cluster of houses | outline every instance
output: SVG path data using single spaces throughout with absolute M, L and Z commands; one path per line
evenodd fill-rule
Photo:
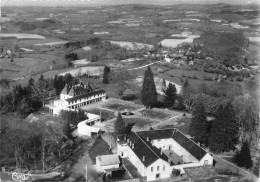
M 144 178 L 148 181 L 151 181 L 168 178 L 172 177 L 172 173 L 177 170 L 181 175 L 185 173 L 185 168 L 204 166 L 213 166 L 213 157 L 196 143 L 189 138 L 177 129 L 165 129 L 163 130 L 152 130 L 135 132 L 131 132 L 131 134 L 117 137 L 117 154 L 98 156 L 96 158 L 97 171 L 105 173 L 108 175 L 113 175 L 113 172 L 125 168 L 124 161 L 130 162 L 136 169 L 142 178 Z

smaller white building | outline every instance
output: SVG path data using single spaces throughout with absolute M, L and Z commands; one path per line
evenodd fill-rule
M 108 172 L 115 171 L 122 169 L 120 167 L 120 162 L 119 158 L 117 154 L 113 154 L 111 155 L 107 155 L 97 156 L 96 159 L 96 166 L 98 171 L 101 172 L 105 172 L 110 171 Z
M 90 126 L 86 124 L 87 123 L 83 121 L 83 122 L 78 123 L 77 128 L 78 126 L 78 133 L 79 135 L 88 136 L 90 137 L 94 134 L 98 134 L 100 132 L 100 128 Z

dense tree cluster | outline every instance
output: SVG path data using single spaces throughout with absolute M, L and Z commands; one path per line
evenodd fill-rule
M 24 116 L 36 111 L 44 105 L 46 100 L 50 99 L 60 94 L 66 83 L 70 84 L 78 82 L 71 74 L 66 74 L 65 76 L 55 75 L 54 78 L 49 78 L 45 79 L 42 75 L 36 82 L 33 78 L 29 79 L 27 86 L 22 87 L 21 85 L 14 86 L 11 91 L 4 95 L 0 96 L 0 109 L 1 113 L 5 113 L 16 112 Z
M 40 120 L 37 122 L 30 123 L 21 119 L 17 116 L 13 115 L 1 115 L 0 126 L 0 139 L 1 151 L 0 149 L 1 163 L 2 165 L 6 166 L 10 165 L 10 159 L 15 159 L 15 163 L 16 169 L 25 169 L 29 170 L 34 169 L 42 169 L 43 173 L 47 169 L 54 166 L 63 160 L 65 156 L 62 155 L 66 149 L 64 146 L 63 139 L 62 122 L 56 119 L 54 124 L 49 123 L 43 120 Z

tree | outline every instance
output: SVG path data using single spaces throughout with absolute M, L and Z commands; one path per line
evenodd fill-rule
M 196 105 L 192 114 L 192 118 L 191 123 L 189 127 L 189 132 L 191 136 L 193 136 L 196 142 L 199 142 L 204 144 L 207 145 L 208 134 L 207 129 L 208 125 L 207 124 L 207 117 L 206 115 L 204 103 L 203 104 L 202 100 L 197 100 Z
M 259 121 L 258 104 L 259 104 L 257 100 L 248 95 L 243 95 L 245 96 L 240 95 L 242 96 L 237 96 L 233 101 L 232 103 L 234 108 L 236 120 L 238 121 L 239 127 L 239 143 L 242 147 L 242 143 L 246 141 L 251 142 L 253 138 L 257 137 L 257 124 Z
M 165 94 L 164 97 L 164 104 L 166 107 L 170 107 L 172 108 L 174 107 L 176 98 L 177 98 L 176 89 L 175 85 L 171 83 L 170 82 L 167 88 L 164 93 Z
M 125 126 L 122 116 L 120 112 L 118 112 L 118 115 L 116 120 L 114 124 L 115 131 L 117 135 L 121 135 L 124 134 L 125 130 Z
M 143 85 L 141 93 L 142 99 L 141 97 L 142 102 L 146 108 L 152 109 L 150 108 L 155 105 L 157 101 L 157 93 L 155 84 L 153 74 L 151 70 L 150 65 L 147 70 L 145 72 L 143 81 Z
M 209 146 L 212 151 L 219 153 L 219 152 L 223 152 L 233 150 L 235 149 L 235 145 L 237 145 L 238 141 L 238 123 L 234 115 L 234 112 L 232 104 L 230 102 L 226 104 L 221 104 L 218 108 L 215 115 L 215 120 L 213 121 L 209 139 Z
M 121 98 L 126 90 L 131 88 L 132 82 L 132 77 L 128 71 L 123 69 L 122 70 L 115 72 L 113 72 L 112 77 L 112 82 L 116 84 L 116 87 L 119 98 L 121 99 Z
M 252 167 L 253 165 L 253 163 L 251 157 L 250 146 L 248 142 L 246 141 L 245 141 L 242 146 L 241 150 L 235 154 L 234 158 L 234 162 L 237 163 L 238 166 L 247 168 L 247 169 Z
M 162 91 L 165 92 L 167 86 L 166 85 L 166 81 L 167 80 L 163 79 L 162 84 Z
M 105 66 L 104 68 L 103 75 L 103 83 L 105 84 L 109 84 L 109 80 L 110 68 L 109 66 Z
M 183 85 L 181 92 L 181 93 L 184 103 L 185 106 L 189 108 L 187 109 L 190 110 L 191 104 L 191 89 L 187 78 L 186 78 Z

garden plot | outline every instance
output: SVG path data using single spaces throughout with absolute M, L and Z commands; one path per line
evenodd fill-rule
M 157 93 L 161 94 L 162 95 L 164 94 L 162 90 L 162 83 L 163 79 L 159 77 L 154 77 L 154 79 L 156 87 Z M 176 88 L 177 92 L 178 95 L 181 91 L 182 86 L 168 80 L 164 80 L 166 81 L 166 86 L 170 85 L 168 84 L 170 83 L 174 84 Z M 135 79 L 135 82 L 138 84 L 136 85 L 142 86 L 143 82 L 143 78 L 141 77 L 139 77 Z
M 155 46 L 148 44 L 134 42 L 120 41 L 109 41 L 113 44 L 116 44 L 127 49 L 128 50 L 134 50 L 148 48 L 146 49 L 151 49 Z
M 134 126 L 133 127 L 143 128 L 152 127 L 152 123 L 153 124 L 155 123 L 147 119 L 141 118 L 124 118 L 123 120 L 126 125 L 129 124 L 133 124 L 134 122 Z
M 127 63 L 137 61 L 139 61 L 143 59 L 135 58 L 128 58 L 130 59 L 121 60 L 121 62 L 126 62 Z
M 84 67 L 73 69 L 72 70 L 61 73 L 58 75 L 64 75 L 68 73 L 69 73 L 73 76 L 78 76 L 76 75 L 87 73 L 85 74 L 95 75 L 99 75 L 103 73 L 103 71 L 104 67 L 102 66 L 91 66 L 87 67 Z
M 45 37 L 40 35 L 35 34 L 31 34 L 17 33 L 0 33 L 0 38 L 11 38 L 15 37 L 17 39 L 45 39 Z
M 172 114 L 161 111 L 155 110 L 143 110 L 139 112 L 143 115 L 142 116 L 153 119 L 160 120 L 164 120 L 168 119 L 174 115 Z

